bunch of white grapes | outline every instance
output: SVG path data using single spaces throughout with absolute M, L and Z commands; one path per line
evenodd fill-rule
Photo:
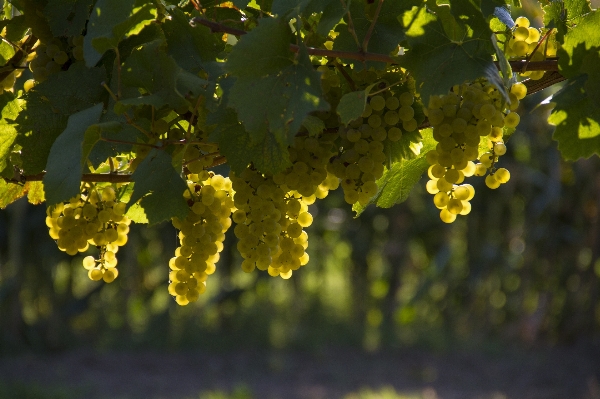
M 496 168 L 498 157 L 506 153 L 506 147 L 503 141 L 504 128 L 515 128 L 520 121 L 519 114 L 510 110 L 517 107 L 508 105 L 507 110 L 498 90 L 486 80 L 454 86 L 451 92 L 443 96 L 431 96 L 426 112 L 430 123 L 433 128 L 433 137 L 438 143 L 435 150 L 428 152 L 426 156 L 429 163 L 427 191 L 434 195 L 434 203 L 440 211 L 440 219 L 447 223 L 453 222 L 458 215 L 467 215 L 471 209 L 470 201 L 476 192 L 470 184 L 463 184 L 465 177 L 486 175 L 486 185 L 491 188 L 496 188 L 510 179 L 510 173 L 504 168 Z M 511 94 L 517 102 L 525 96 L 526 88 L 521 82 L 511 87 Z M 480 146 L 482 139 L 489 150 L 480 155 Z
M 183 194 L 187 200 L 190 209 L 185 219 L 173 218 L 171 223 L 178 231 L 179 245 L 175 252 L 175 256 L 168 261 L 170 269 L 168 290 L 178 304 L 183 306 L 196 301 L 205 290 L 207 277 L 215 272 L 225 238 L 225 233 L 232 224 L 230 216 L 234 207 L 232 185 L 228 178 L 203 171 L 201 173 L 188 175 L 188 188 Z
M 112 186 L 105 187 L 100 191 L 94 186 L 84 187 L 83 193 L 73 198 L 67 203 L 61 203 L 51 206 L 47 210 L 46 224 L 49 228 L 49 235 L 56 240 L 59 249 L 71 255 L 87 251 L 90 244 L 99 248 L 100 254 L 97 260 L 92 256 L 88 256 L 83 259 L 83 267 L 88 270 L 88 277 L 93 281 L 103 280 L 108 283 L 112 282 L 118 275 L 116 254 L 120 246 L 126 245 L 130 221 L 125 215 L 126 203 L 117 200 L 115 190 Z
M 244 260 L 241 268 L 246 272 L 251 272 L 256 268 L 267 272 L 272 276 L 279 276 L 285 279 L 290 278 L 293 271 L 308 263 L 308 255 L 305 251 L 308 246 L 308 234 L 302 229 L 311 225 L 313 219 L 308 210 L 308 205 L 313 204 L 316 198 L 314 194 L 308 197 L 304 197 L 297 191 L 288 191 L 288 186 L 275 183 L 272 176 L 266 176 L 249 167 L 238 176 L 234 175 L 231 178 L 235 192 L 234 203 L 237 209 L 232 216 L 236 225 L 234 232 L 239 241 L 237 247 Z

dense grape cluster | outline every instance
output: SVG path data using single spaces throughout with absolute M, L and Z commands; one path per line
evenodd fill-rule
M 95 186 L 84 188 L 83 193 L 73 198 L 67 203 L 59 203 L 48 208 L 46 221 L 51 238 L 57 240 L 58 248 L 71 256 L 88 250 L 90 244 L 100 249 L 100 255 L 97 260 L 92 256 L 88 256 L 83 259 L 83 266 L 88 272 L 89 278 L 94 281 L 103 280 L 108 283 L 112 282 L 118 275 L 116 254 L 120 246 L 126 245 L 130 221 L 125 214 L 126 204 L 117 200 L 115 189 L 109 186 L 104 188 L 99 192 Z
M 318 137 L 309 137 L 306 135 L 296 137 L 293 146 L 288 149 L 290 161 L 294 164 L 284 171 L 273 176 L 273 182 L 278 185 L 283 187 L 286 192 L 291 191 L 295 191 L 308 201 L 314 202 L 315 198 L 323 199 L 327 196 L 329 191 L 337 189 L 339 185 L 339 179 L 330 173 L 326 169 L 330 159 L 337 154 L 337 150 L 334 146 L 335 134 L 328 134 L 326 133 Z
M 402 138 L 403 132 L 412 132 L 418 128 L 413 105 L 415 99 L 413 94 L 409 91 L 397 92 L 387 90 L 382 93 L 370 97 L 361 118 L 350 123 L 349 128 L 339 128 L 342 150 L 339 156 L 329 166 L 330 172 L 340 179 L 344 194 L 345 201 L 350 204 L 359 203 L 365 206 L 377 192 L 378 188 L 376 181 L 384 174 L 384 166 L 388 158 L 384 152 L 386 143 L 397 142 Z
M 188 175 L 188 190 L 184 192 L 184 196 L 187 200 L 190 209 L 185 219 L 172 218 L 173 227 L 178 228 L 179 247 L 175 250 L 175 255 L 169 262 L 170 269 L 168 289 L 179 305 L 186 305 L 191 302 L 195 302 L 206 289 L 207 276 L 214 273 L 222 250 L 226 232 L 232 224 L 230 216 L 234 207 L 232 185 L 228 178 L 203 171 L 201 173 Z
M 256 268 L 267 272 L 272 276 L 280 276 L 285 279 L 290 278 L 293 271 L 308 263 L 308 255 L 305 251 L 308 246 L 308 235 L 302 228 L 312 225 L 312 217 L 308 211 L 308 206 L 315 201 L 315 194 L 304 198 L 298 191 L 292 191 L 285 185 L 277 185 L 271 176 L 264 176 L 249 166 L 239 176 L 233 175 L 231 178 L 235 192 L 234 203 L 237 209 L 233 215 L 233 219 L 237 224 L 234 231 L 236 236 L 239 240 L 237 247 L 244 260 L 241 268 L 246 272 L 251 272 Z M 325 189 L 322 185 L 316 189 Z
M 497 158 L 507 152 L 503 140 L 504 128 L 516 128 L 520 119 L 517 113 L 509 110 L 503 112 L 504 105 L 500 94 L 496 88 L 485 80 L 477 82 L 455 86 L 449 94 L 442 96 L 431 96 L 426 112 L 433 130 L 433 137 L 438 143 L 436 149 L 427 153 L 427 159 L 430 165 L 428 172 L 430 179 L 427 185 L 427 191 L 434 195 L 434 203 L 440 211 L 440 219 L 447 223 L 453 222 L 458 215 L 467 215 L 471 209 L 470 201 L 474 195 L 474 188 L 468 184 L 463 184 L 465 177 L 486 175 L 486 185 L 491 188 L 496 188 L 509 180 L 510 174 L 505 168 L 496 168 Z M 511 88 L 511 94 L 517 101 L 523 98 L 527 91 L 523 84 L 517 83 Z M 489 150 L 480 155 L 480 145 L 483 138 Z

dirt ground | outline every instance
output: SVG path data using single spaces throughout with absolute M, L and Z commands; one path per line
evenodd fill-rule
M 64 389 L 61 398 L 118 399 L 249 398 L 319 399 L 325 398 L 380 399 L 600 399 L 600 345 L 586 344 L 546 349 L 508 350 L 490 353 L 460 351 L 440 353 L 411 349 L 370 354 L 357 350 L 332 349 L 317 353 L 261 351 L 249 351 L 230 353 L 158 353 L 154 352 L 104 353 L 81 351 L 50 355 L 22 355 L 15 357 L 0 357 L 0 384 L 8 385 L 35 386 L 43 390 Z M 40 399 L 48 397 L 33 394 L 25 397 Z M 215 390 L 228 395 L 215 395 Z

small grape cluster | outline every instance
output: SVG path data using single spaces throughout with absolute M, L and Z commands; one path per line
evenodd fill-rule
M 241 268 L 246 272 L 251 272 L 256 268 L 267 272 L 272 276 L 279 276 L 285 279 L 290 278 L 293 271 L 308 263 L 308 255 L 305 251 L 308 246 L 308 234 L 302 229 L 311 225 L 313 220 L 308 210 L 308 205 L 314 203 L 316 196 L 303 197 L 298 191 L 289 191 L 285 184 L 281 186 L 274 182 L 272 176 L 264 176 L 249 166 L 239 176 L 233 175 L 231 178 L 235 192 L 234 203 L 237 209 L 233 214 L 233 220 L 237 224 L 233 232 L 239 240 L 237 247 L 244 260 Z
M 187 200 L 190 209 L 185 219 L 173 218 L 172 223 L 175 228 L 179 230 L 178 236 L 180 244 L 175 251 L 175 255 L 169 262 L 170 269 L 168 290 L 178 304 L 183 306 L 196 301 L 205 290 L 207 277 L 215 272 L 225 238 L 225 233 L 232 224 L 230 216 L 234 207 L 232 185 L 230 179 L 219 175 L 203 171 L 197 174 L 188 174 L 188 189 L 183 194 Z
M 428 192 L 434 195 L 434 203 L 440 211 L 440 219 L 447 223 L 452 223 L 458 215 L 467 215 L 471 209 L 469 201 L 473 198 L 475 191 L 471 185 L 463 184 L 465 177 L 486 175 L 486 185 L 491 188 L 497 188 L 500 184 L 508 181 L 510 174 L 505 168 L 495 168 L 498 157 L 506 153 L 506 147 L 503 141 L 504 128 L 515 128 L 520 120 L 519 115 L 509 110 L 502 112 L 504 106 L 500 94 L 496 88 L 484 79 L 477 82 L 455 86 L 449 94 L 442 96 L 431 96 L 426 113 L 433 128 L 433 137 L 438 143 L 435 150 L 428 151 L 426 158 L 430 165 L 428 172 L 429 180 L 426 187 Z M 511 89 L 511 93 L 518 100 L 523 98 L 527 91 L 523 84 L 517 83 Z M 480 141 L 486 138 L 489 151 L 479 155 Z M 473 162 L 479 159 L 479 163 Z
M 49 235 L 56 240 L 59 249 L 71 255 L 87 251 L 90 244 L 100 248 L 100 255 L 97 260 L 92 256 L 88 256 L 83 259 L 83 266 L 88 272 L 88 277 L 93 281 L 103 280 L 108 283 L 112 282 L 118 275 L 116 254 L 120 246 L 126 245 L 131 220 L 125 216 L 126 204 L 117 200 L 115 189 L 110 186 L 103 188 L 100 194 L 95 186 L 84 187 L 83 192 L 66 203 L 60 203 L 47 208 L 47 214 L 46 223 L 49 228 Z
M 540 30 L 534 27 L 530 26 L 530 21 L 525 17 L 518 17 L 515 21 L 515 25 L 512 32 L 505 44 L 505 53 L 508 58 L 513 59 L 517 59 L 528 56 L 531 61 L 541 61 L 549 57 L 555 57 L 557 52 L 557 47 L 555 42 L 550 40 L 546 37 L 545 43 L 539 43 L 541 36 Z M 519 74 L 525 76 L 533 80 L 540 80 L 546 71 L 528 71 Z
M 27 80 L 24 84 L 25 91 L 29 91 L 35 84 L 35 82 L 43 82 L 51 75 L 60 71 L 71 62 L 83 60 L 83 48 L 84 36 L 69 37 L 66 41 L 58 38 L 54 38 L 47 43 L 40 43 L 29 56 L 29 68 L 33 74 L 33 79 Z
M 384 174 L 384 166 L 387 160 L 385 149 L 385 144 L 399 141 L 402 137 L 404 131 L 410 132 L 417 129 L 413 104 L 415 99 L 413 94 L 408 91 L 397 93 L 387 89 L 385 92 L 372 96 L 366 106 L 361 118 L 351 122 L 348 129 L 344 128 L 339 128 L 339 135 L 342 141 L 342 153 L 329 166 L 330 172 L 340 179 L 344 194 L 345 201 L 350 204 L 359 203 L 365 206 L 377 192 L 378 188 L 376 181 Z
M 273 182 L 281 187 L 284 186 L 284 192 L 295 191 L 308 201 L 314 201 L 315 198 L 323 199 L 327 196 L 329 191 L 337 189 L 339 185 L 339 179 L 327 171 L 326 167 L 333 156 L 337 154 L 336 148 L 334 148 L 334 141 L 337 135 L 326 133 L 317 137 L 309 137 L 306 135 L 296 137 L 293 146 L 288 148 L 289 156 L 293 165 L 282 172 L 278 173 L 273 176 Z

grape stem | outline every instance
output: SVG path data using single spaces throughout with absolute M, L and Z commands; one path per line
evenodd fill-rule
M 375 61 L 399 65 L 399 58 L 377 53 L 341 51 L 316 48 L 310 47 L 306 47 L 308 54 L 318 56 L 333 58 L 341 58 L 357 60 L 362 62 L 369 61 Z M 210 28 L 213 33 L 220 32 L 241 36 L 247 34 L 246 31 L 231 27 L 200 17 L 195 17 L 190 20 L 190 24 L 194 26 L 197 24 Z M 541 70 L 548 71 L 558 71 L 558 58 L 550 58 L 543 61 L 528 62 L 527 67 L 527 71 L 537 71 Z M 514 60 L 509 62 L 513 70 L 521 70 L 526 60 Z M 290 50 L 296 53 L 300 51 L 300 47 L 294 44 L 290 44 Z M 499 67 L 499 64 L 496 60 L 495 64 Z
M 369 41 L 371 37 L 375 26 L 382 7 L 383 1 L 384 0 L 379 0 L 373 19 L 369 27 L 362 44 L 362 52 L 367 52 L 368 46 Z

